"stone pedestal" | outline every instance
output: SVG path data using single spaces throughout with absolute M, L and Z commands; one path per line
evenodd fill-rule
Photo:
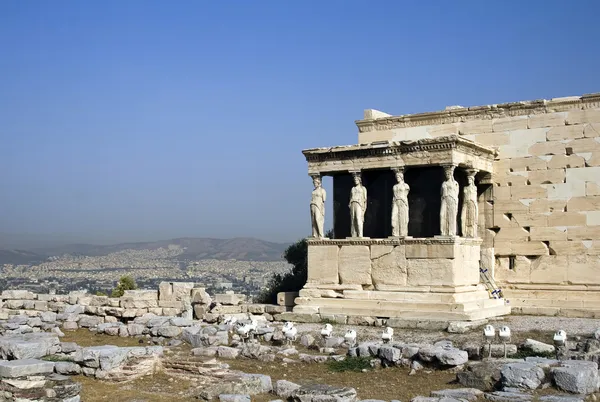
M 502 299 L 491 299 L 485 287 L 479 283 L 480 240 L 455 237 L 438 237 L 425 239 L 409 238 L 325 240 L 308 240 L 308 280 L 295 302 L 294 313 L 318 313 L 322 315 L 341 314 L 352 316 L 396 317 L 425 320 L 475 320 L 508 314 L 511 310 Z

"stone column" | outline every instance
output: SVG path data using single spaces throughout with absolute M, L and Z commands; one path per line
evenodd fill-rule
M 454 178 L 454 171 L 456 166 L 452 165 L 447 165 L 442 167 L 444 168 L 445 180 L 442 185 L 441 192 L 440 228 L 441 236 L 448 236 L 452 237 L 456 236 L 458 208 L 459 184 Z
M 311 175 L 313 181 L 314 189 L 312 192 L 310 206 L 311 219 L 312 233 L 312 237 L 321 239 L 324 238 L 324 222 L 325 212 L 326 192 L 322 187 L 322 182 L 321 175 Z
M 367 190 L 362 184 L 362 179 L 360 171 L 351 172 L 353 176 L 355 185 L 351 190 L 351 194 L 349 206 L 350 210 L 351 228 L 351 238 L 363 238 L 363 228 L 364 220 L 367 204 Z
M 408 235 L 409 209 L 408 200 L 408 195 L 410 188 L 408 184 L 404 182 L 404 168 L 393 168 L 397 182 L 393 187 L 393 198 L 391 222 L 392 228 L 392 237 L 407 237 Z
M 475 184 L 475 176 L 479 170 L 473 169 L 467 169 L 468 181 L 468 185 L 463 188 L 463 202 L 461 214 L 461 228 L 463 237 L 474 238 L 478 238 L 478 211 L 477 188 Z

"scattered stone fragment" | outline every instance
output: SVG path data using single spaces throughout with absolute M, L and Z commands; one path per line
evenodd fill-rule
M 464 400 L 473 401 L 477 400 L 479 397 L 483 396 L 483 391 L 473 388 L 458 388 L 456 389 L 449 389 L 436 391 L 432 391 L 430 396 L 435 397 L 443 398 L 445 397 Z
M 521 363 L 510 363 L 505 365 L 500 369 L 502 378 L 501 380 L 504 387 L 511 387 L 527 389 L 537 389 L 541 384 L 545 377 L 544 370 L 532 363 L 523 362 Z
M 292 392 L 292 397 L 295 402 L 307 402 L 326 401 L 355 402 L 357 395 L 355 388 L 345 387 L 338 387 L 326 385 L 309 385 L 305 386 L 302 386 Z
M 589 394 L 599 391 L 599 382 L 598 365 L 594 362 L 570 360 L 560 362 L 560 367 L 556 367 L 551 369 L 554 381 L 557 387 L 561 390 L 573 393 L 582 394 Z
M 528 339 L 523 343 L 522 347 L 525 349 L 529 350 L 534 353 L 551 353 L 555 352 L 555 347 L 552 345 L 547 344 L 532 339 Z
M 524 393 L 510 392 L 497 391 L 495 392 L 485 394 L 485 399 L 495 402 L 527 402 L 533 400 L 533 395 Z
M 23 360 L 0 361 L 0 378 L 13 378 L 49 374 L 53 372 L 55 363 L 36 359 L 21 359 Z

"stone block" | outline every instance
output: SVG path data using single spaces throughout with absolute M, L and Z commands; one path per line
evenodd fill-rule
M 547 169 L 547 162 L 543 159 L 536 156 L 529 156 L 527 157 L 519 157 L 510 159 L 510 168 L 514 171 L 530 171 L 543 170 Z
M 570 148 L 572 152 L 576 153 L 580 153 L 599 152 L 600 150 L 600 137 L 593 138 L 589 138 L 577 139 L 570 141 L 565 145 Z
M 128 309 L 135 308 L 133 309 L 142 308 L 151 308 L 158 307 L 158 299 L 137 299 L 129 297 L 122 297 L 120 301 L 122 308 Z
M 173 289 L 172 284 L 171 282 L 161 282 L 159 285 L 159 300 L 164 301 L 171 301 L 175 300 L 173 293 Z
M 458 130 L 460 135 L 465 135 L 487 133 L 492 133 L 492 119 L 479 119 L 477 120 L 471 120 L 463 123 L 459 125 Z
M 232 293 L 226 293 L 222 294 L 214 294 L 214 301 L 219 304 L 231 306 L 236 306 L 240 304 L 245 301 L 246 297 L 245 295 Z
M 173 295 L 175 298 L 175 300 L 182 301 L 191 301 L 191 292 L 194 287 L 194 282 L 172 282 L 173 290 Z
M 493 187 L 493 197 L 494 201 L 505 200 L 507 201 L 511 199 L 511 187 L 509 186 L 497 186 L 497 185 Z
M 538 129 L 516 130 L 509 132 L 510 138 L 510 145 L 503 145 L 499 147 L 499 151 L 502 158 L 508 158 L 525 157 L 535 155 L 527 151 L 530 147 L 537 143 L 546 142 L 546 134 L 549 129 L 547 128 L 536 128 Z
M 556 241 L 550 241 L 549 246 L 551 254 L 562 255 L 573 255 L 586 254 L 587 248 L 583 245 L 582 241 L 572 240 L 558 240 Z
M 515 116 L 513 117 L 505 117 L 496 119 L 492 119 L 492 130 L 495 132 L 511 131 L 518 130 L 524 130 L 528 128 L 528 116 Z
M 585 109 L 581 110 L 573 110 L 568 112 L 566 118 L 566 124 L 573 125 L 577 124 L 594 123 L 600 123 L 600 109 Z
M 528 128 L 531 129 L 546 127 L 564 126 L 566 122 L 567 116 L 567 112 L 557 112 L 555 113 L 548 113 L 533 115 L 528 116 Z
M 198 320 L 202 320 L 203 316 L 208 312 L 208 307 L 207 305 L 195 304 L 193 308 L 194 308 L 194 315 Z
M 556 255 L 549 255 L 545 256 L 540 256 L 531 263 L 530 270 L 530 279 L 531 283 L 558 284 L 566 283 L 567 279 L 568 261 L 566 256 Z
M 586 216 L 586 222 L 587 226 L 600 226 L 600 211 L 596 210 L 598 211 L 589 211 L 585 212 Z
M 140 290 L 125 290 L 123 296 L 139 300 L 158 300 L 158 291 L 156 290 L 138 289 Z
M 533 171 L 529 173 L 528 178 L 531 185 L 540 184 L 565 183 L 566 175 L 565 169 L 549 169 L 545 170 Z M 530 197 L 533 198 L 539 198 L 537 197 Z
M 600 210 L 600 196 L 589 196 L 585 197 L 574 197 L 570 199 L 567 203 L 567 209 L 569 212 L 584 211 L 596 211 Z
M 0 378 L 15 378 L 28 376 L 45 375 L 51 374 L 54 370 L 55 363 L 36 359 L 24 359 L 22 360 L 0 361 Z
M 578 212 L 552 212 L 548 217 L 548 226 L 581 226 L 586 224 L 586 215 L 582 213 Z
M 587 182 L 586 184 L 585 182 L 585 195 L 588 196 L 596 196 L 600 195 L 600 185 L 596 183 L 591 182 Z
M 503 133 L 497 132 L 495 133 L 487 133 L 472 135 L 465 135 L 464 137 L 472 140 L 483 145 L 494 147 L 498 147 L 502 145 L 508 145 L 510 142 L 510 137 L 508 133 Z
M 547 141 L 545 142 L 541 142 L 531 145 L 527 151 L 531 155 L 537 156 L 550 155 L 566 155 L 566 144 L 560 141 Z
M 7 300 L 34 300 L 36 295 L 33 293 L 29 291 L 25 290 L 4 290 L 0 296 L 0 299 Z
M 530 239 L 534 241 L 538 240 L 541 241 L 551 241 L 549 240 L 560 241 L 567 240 L 567 229 L 564 227 L 530 227 Z
M 279 306 L 292 307 L 295 305 L 294 301 L 297 296 L 298 298 L 299 294 L 298 292 L 279 292 L 277 295 L 277 303 Z
M 578 155 L 556 155 L 552 156 L 552 157 L 548 163 L 548 169 L 557 169 L 574 168 L 578 168 L 585 167 L 585 159 Z
M 570 140 L 584 137 L 584 125 L 570 125 L 554 127 L 549 130 L 547 134 L 547 141 L 553 141 Z
M 567 256 L 568 266 L 568 281 L 572 284 L 595 285 L 600 284 L 600 256 L 580 255 L 572 255 Z
M 531 256 L 542 255 L 549 255 L 549 250 L 546 244 L 542 242 L 536 241 L 530 241 L 526 242 L 511 242 L 511 249 L 514 254 Z
M 600 123 L 587 123 L 589 124 L 585 124 L 584 131 L 584 136 L 590 138 L 600 137 Z
M 517 241 L 521 240 L 524 241 L 529 240 L 530 233 L 526 230 L 520 227 L 505 227 L 500 229 L 494 238 L 495 241 L 503 240 L 510 241 Z
M 205 288 L 194 288 L 191 292 L 191 299 L 192 303 L 197 303 L 209 305 L 212 303 L 212 299 L 210 295 L 206 292 Z
M 510 269 L 508 257 L 497 257 L 495 264 L 495 278 L 498 282 L 511 283 L 530 283 L 531 265 L 531 261 L 528 257 L 517 255 L 515 258 L 515 263 L 513 269 Z
M 406 286 L 407 280 L 407 266 L 404 246 L 373 245 L 371 248 L 371 266 L 372 282 L 376 289 L 381 290 L 385 290 L 397 286 Z
M 522 227 L 548 227 L 548 216 L 542 213 L 525 213 L 517 212 L 512 214 L 511 220 L 517 224 Z
M 170 300 L 171 301 L 165 300 L 159 300 L 158 305 L 158 307 L 165 308 L 171 308 L 182 309 L 184 304 L 180 301 Z
M 349 245 L 347 246 L 341 246 L 339 253 L 339 273 L 340 283 L 345 284 L 372 285 L 371 272 L 371 264 L 370 251 L 368 246 L 356 245 Z
M 453 284 L 454 270 L 453 260 L 449 259 L 407 259 L 407 286 L 449 286 Z
M 566 210 L 567 199 L 561 200 L 536 199 L 529 206 L 529 212 L 533 214 L 543 214 L 556 211 L 558 212 L 562 212 Z
M 308 247 L 308 266 L 307 283 L 320 284 L 339 284 L 338 268 L 339 246 L 335 245 L 332 246 L 310 245 Z

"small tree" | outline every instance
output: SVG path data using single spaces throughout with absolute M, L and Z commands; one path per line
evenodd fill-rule
M 132 290 L 137 289 L 137 285 L 132 277 L 127 275 L 121 277 L 116 287 L 112 290 L 111 297 L 119 297 L 123 296 L 124 292 L 127 290 Z
M 301 239 L 287 248 L 284 252 L 283 257 L 292 267 L 291 271 L 284 274 L 274 274 L 268 281 L 265 289 L 258 297 L 259 303 L 264 303 L 277 304 L 277 294 L 280 292 L 297 292 L 303 287 L 307 280 L 307 261 L 308 245 L 306 239 Z M 325 235 L 328 239 L 333 237 L 333 231 L 329 230 Z

